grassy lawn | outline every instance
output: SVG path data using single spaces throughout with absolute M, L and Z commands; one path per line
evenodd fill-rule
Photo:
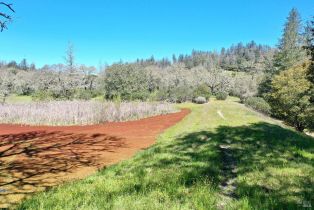
M 175 126 L 169 129 L 159 137 L 156 145 L 139 153 L 133 158 L 116 165 L 111 166 L 84 180 L 73 182 L 36 195 L 20 205 L 19 209 L 144 209 L 304 209 L 302 205 L 314 204 L 314 139 L 298 133 L 288 128 L 282 127 L 273 121 L 258 114 L 237 103 L 234 99 L 226 101 L 213 101 L 205 105 L 183 104 L 179 106 L 191 108 L 192 113 Z
M 21 96 L 15 95 L 11 95 L 7 98 L 6 102 L 9 103 L 28 103 L 32 102 L 32 97 L 30 96 Z

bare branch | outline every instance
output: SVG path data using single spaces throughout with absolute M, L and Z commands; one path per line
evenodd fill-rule
M 0 12 L 0 17 L 3 17 L 1 18 L 6 20 L 0 20 L 0 32 L 1 32 L 5 29 L 7 29 L 7 25 L 8 21 L 11 21 L 12 20 L 11 16 L 5 13 Z M 3 2 L 0 2 L 0 6 L 3 5 L 13 12 L 15 13 L 15 11 L 12 7 L 12 4 L 8 4 Z
M 0 21 L 0 32 L 3 32 L 4 29 L 7 29 L 7 25 L 6 27 L 7 21 L 2 21 L 4 22 Z
M 11 16 L 8 15 L 0 12 L 0 16 L 1 16 L 7 19 L 11 19 Z
M 8 8 L 13 12 L 15 13 L 15 11 L 12 7 L 12 4 L 8 4 L 3 2 L 0 2 L 0 6 L 1 4 L 6 6 Z

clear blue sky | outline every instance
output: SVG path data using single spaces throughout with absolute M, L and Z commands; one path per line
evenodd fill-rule
M 275 45 L 281 35 L 282 27 L 291 8 L 296 7 L 299 11 L 303 19 L 308 19 L 314 15 L 314 0 L 195 0 L 83 0 L 6 0 L 14 4 L 16 11 L 14 22 L 10 25 L 8 30 L 0 34 L 0 60 L 20 60 L 25 57 L 30 62 L 35 62 L 36 66 L 64 62 L 63 57 L 69 40 L 75 45 L 76 62 L 98 66 L 100 62 L 109 64 L 118 60 L 130 61 L 140 58 L 146 58 L 154 54 L 156 58 L 167 57 L 171 58 L 172 54 L 190 53 L 192 49 L 203 50 L 218 50 L 222 47 L 228 47 L 233 43 L 255 40 L 257 43 Z

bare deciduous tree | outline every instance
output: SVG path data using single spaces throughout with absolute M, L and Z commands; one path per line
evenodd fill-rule
M 1 12 L 0 10 L 0 29 L 1 33 L 4 29 L 7 29 L 7 26 L 8 22 L 12 21 L 12 17 L 7 13 L 5 12 Z M 12 4 L 9 4 L 4 2 L 0 2 L 0 6 L 4 6 L 5 7 L 12 12 L 16 13 L 15 12 L 15 11 L 12 6 Z

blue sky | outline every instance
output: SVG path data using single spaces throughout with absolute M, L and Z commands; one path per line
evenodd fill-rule
M 14 22 L 9 25 L 9 30 L 0 33 L 0 60 L 20 60 L 25 57 L 29 62 L 33 62 L 38 66 L 62 62 L 68 42 L 70 41 L 75 45 L 76 62 L 98 66 L 100 62 L 110 64 L 121 59 L 125 61 L 131 61 L 137 58 L 146 58 L 153 55 L 157 58 L 167 57 L 171 58 L 172 54 L 190 53 L 192 49 L 203 50 L 218 50 L 222 47 L 228 47 L 232 44 L 241 41 L 245 43 L 253 40 L 262 44 L 276 45 L 281 34 L 284 23 L 288 14 L 292 7 L 297 7 L 303 19 L 308 19 L 314 15 L 314 0 L 186 0 L 83 0 L 6 0 L 13 3 L 16 11 Z

